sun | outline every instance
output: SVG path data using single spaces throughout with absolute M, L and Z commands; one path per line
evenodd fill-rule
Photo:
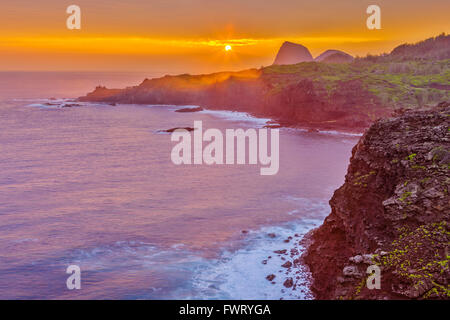
M 232 49 L 233 48 L 229 45 L 226 45 L 225 47 L 225 51 L 231 51 Z

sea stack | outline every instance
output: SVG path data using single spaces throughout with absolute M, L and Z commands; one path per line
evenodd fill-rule
M 306 62 L 313 61 L 313 57 L 307 48 L 302 45 L 286 41 L 282 45 L 279 50 L 273 64 L 276 65 L 283 65 L 296 64 L 302 62 Z

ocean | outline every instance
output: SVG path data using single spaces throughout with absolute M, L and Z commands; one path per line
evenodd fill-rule
M 328 202 L 334 192 L 343 182 L 352 148 L 360 137 L 336 133 L 313 133 L 301 130 L 285 128 L 280 129 L 280 167 L 277 175 L 261 177 L 258 165 L 174 165 L 169 158 L 173 144 L 169 134 L 161 134 L 160 130 L 176 127 L 192 127 L 194 120 L 202 120 L 204 128 L 232 129 L 261 128 L 267 120 L 236 112 L 207 110 L 194 113 L 175 113 L 180 106 L 138 105 L 85 103 L 69 108 L 61 107 L 99 85 L 118 88 L 138 84 L 151 74 L 130 73 L 60 72 L 1 72 L 0 81 L 0 299 L 313 299 L 309 289 L 310 277 L 306 268 L 301 265 L 285 269 L 281 265 L 304 250 L 300 241 L 303 235 L 320 224 L 330 211 Z M 81 270 L 81 290 L 68 290 L 66 286 L 66 267 L 77 264 Z M 287 278 L 293 278 L 295 285 L 289 288 L 283 285 Z M 270 274 L 276 275 L 272 282 L 265 278 Z M 273 252 L 286 249 L 287 254 Z

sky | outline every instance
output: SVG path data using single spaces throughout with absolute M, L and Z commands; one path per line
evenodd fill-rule
M 0 71 L 129 71 L 150 72 L 154 74 L 201 73 L 228 70 L 237 70 L 268 65 L 272 63 L 279 47 L 286 40 L 300 43 L 308 47 L 314 57 L 328 49 L 339 49 L 356 56 L 389 52 L 398 44 L 415 42 L 450 31 L 450 0 L 314 0 L 229 0 L 225 1 L 211 0 L 69 0 L 0 0 Z M 366 10 L 371 3 L 381 7 L 381 30 L 369 30 L 366 26 L 367 15 Z M 70 30 L 65 26 L 68 15 L 65 8 L 74 4 L 81 8 L 81 30 Z M 231 46 L 232 50 L 226 51 L 225 45 Z

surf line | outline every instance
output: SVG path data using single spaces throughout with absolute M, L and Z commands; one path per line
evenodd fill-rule
M 174 130 L 171 135 L 171 142 L 179 142 L 172 148 L 171 155 L 171 160 L 176 165 L 184 164 L 189 165 L 193 164 L 198 165 L 204 164 L 209 165 L 232 165 L 236 164 L 241 165 L 245 164 L 248 157 L 248 164 L 252 165 L 261 164 L 260 175 L 274 175 L 278 173 L 279 167 L 279 129 L 272 129 L 262 128 L 257 130 L 252 128 L 246 130 L 240 129 L 225 129 L 225 140 L 221 130 L 213 128 L 208 129 L 203 132 L 202 121 L 194 121 L 194 125 L 193 129 L 182 128 Z M 270 149 L 268 138 L 270 130 Z M 209 143 L 204 147 L 203 142 Z M 193 131 L 193 138 L 190 132 Z

